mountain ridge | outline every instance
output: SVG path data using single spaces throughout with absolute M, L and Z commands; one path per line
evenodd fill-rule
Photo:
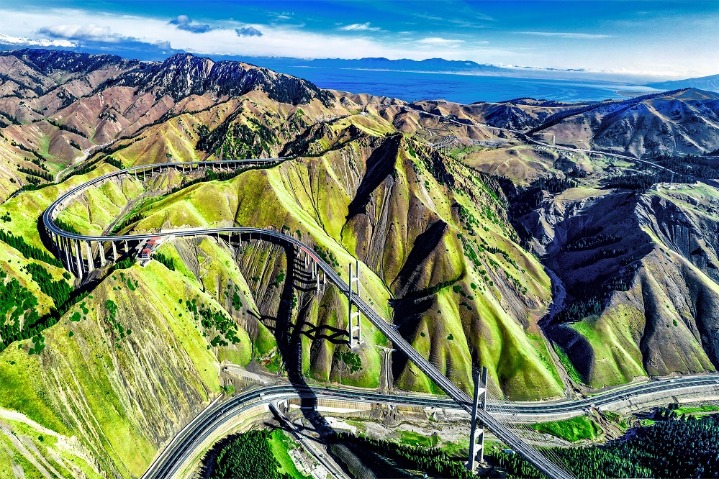
M 248 370 L 376 389 L 387 376 L 398 390 L 438 392 L 436 386 L 401 355 L 391 354 L 387 365 L 379 348 L 390 346 L 367 322 L 363 322 L 364 345 L 351 351 L 342 340 L 349 312 L 342 292 L 328 287 L 317 292 L 292 249 L 253 240 L 234 246 L 212 236 L 167 241 L 145 269 L 126 260 L 114 267 L 98 268 L 84 295 L 67 298 L 57 293 L 80 286 L 52 258 L 38 231 L 38 216 L 61 193 L 91 178 L 134 165 L 287 155 L 293 158 L 272 168 L 236 172 L 171 169 L 151 177 L 118 177 L 75 198 L 57 217 L 64 227 L 90 234 L 151 232 L 176 228 L 202 228 L 238 225 L 276 229 L 303 239 L 342 274 L 344 265 L 360 260 L 363 298 L 396 326 L 404 338 L 462 389 L 471 390 L 473 367 L 487 366 L 492 394 L 511 400 L 571 396 L 649 376 L 714 371 L 719 361 L 716 313 L 719 308 L 719 245 L 711 233 L 719 228 L 719 191 L 694 179 L 719 177 L 714 164 L 686 153 L 710 150 L 719 135 L 712 125 L 719 109 L 716 95 L 694 90 L 682 90 L 626 101 L 572 104 L 527 99 L 465 105 L 441 101 L 414 102 L 316 89 L 313 84 L 241 63 L 222 63 L 181 53 L 161 63 L 131 63 L 123 70 L 107 57 L 84 75 L 92 60 L 70 55 L 65 71 L 61 55 L 36 54 L 49 60 L 44 70 L 10 55 L 0 55 L 0 187 L 35 185 L 0 203 L 2 298 L 28 298 L 20 308 L 7 308 L 0 354 L 0 383 L 17 394 L 0 396 L 0 405 L 58 434 L 64 442 L 77 437 L 76 457 L 105 456 L 79 468 L 87 477 L 140 475 L 154 455 L 193 414 L 231 386 L 246 387 L 221 369 L 228 362 Z M 644 164 L 550 145 L 551 140 L 644 155 L 680 172 L 674 177 Z M 66 478 L 80 474 L 69 465 L 75 456 L 53 447 L 47 454 Z M 0 434 L 0 472 L 12 470 L 15 459 L 2 451 L 23 451 Z M 35 435 L 23 437 L 25 450 L 49 450 Z M 505 127 L 536 130 L 535 143 Z M 630 133 L 629 137 L 607 135 L 614 127 Z M 661 148 L 647 142 L 661 132 Z M 173 412 L 163 423 L 163 407 Z
M 647 83 L 646 86 L 661 89 L 694 88 L 713 91 L 719 91 L 719 74 L 715 75 L 712 75 L 700 77 L 690 78 L 679 80 L 675 80 Z

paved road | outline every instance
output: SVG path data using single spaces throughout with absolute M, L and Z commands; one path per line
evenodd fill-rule
M 301 253 L 305 254 L 315 262 L 322 271 L 327 279 L 342 291 L 348 291 L 348 286 L 332 266 L 325 262 L 310 246 L 291 236 L 272 230 L 248 227 L 236 227 L 174 230 L 166 232 L 112 236 L 108 235 L 91 236 L 65 231 L 54 222 L 61 209 L 86 189 L 122 175 L 132 175 L 136 176 L 157 170 L 173 168 L 183 171 L 187 168 L 225 167 L 264 164 L 287 160 L 284 158 L 242 160 L 187 163 L 169 163 L 144 165 L 100 176 L 64 193 L 43 212 L 42 222 L 48 234 L 55 242 L 59 253 L 61 245 L 60 238 L 78 241 L 109 243 L 125 241 L 137 241 L 151 237 L 173 236 L 178 237 L 206 235 L 224 236 L 231 239 L 232 235 L 247 235 L 292 245 Z M 436 383 L 450 398 L 467 411 L 471 411 L 471 398 L 447 378 L 433 365 L 418 352 L 400 335 L 395 326 L 386 321 L 357 295 L 352 295 L 351 300 L 358 310 L 400 350 L 424 373 Z M 485 411 L 479 410 L 477 414 L 478 418 L 499 438 L 550 478 L 564 479 L 571 477 L 562 468 L 546 459 L 532 446 L 524 442 L 509 429 Z
M 169 232 L 111 236 L 107 235 L 88 236 L 62 230 L 54 221 L 61 208 L 86 189 L 122 175 L 144 175 L 148 172 L 171 168 L 185 170 L 193 168 L 244 166 L 260 166 L 285 161 L 286 157 L 263 159 L 205 162 L 187 163 L 168 163 L 140 166 L 104 175 L 89 181 L 63 194 L 43 213 L 42 220 L 47 231 L 53 238 L 62 237 L 72 240 L 105 242 L 136 241 L 155 236 L 174 236 L 221 235 L 231 238 L 232 234 L 254 235 L 259 239 L 267 239 L 278 240 L 292 245 L 312 259 L 324 273 L 325 277 L 342 291 L 348 290 L 348 286 L 332 266 L 328 264 L 308 245 L 292 237 L 276 231 L 249 227 L 213 228 L 169 231 Z M 391 323 L 387 322 L 359 297 L 353 296 L 352 301 L 359 311 L 378 329 L 390 339 L 397 349 L 401 350 L 457 404 L 469 413 L 471 409 L 471 399 L 466 393 L 455 385 L 406 341 Z M 500 439 L 550 477 L 562 478 L 571 477 L 558 466 L 548 461 L 534 448 L 524 442 L 488 412 L 478 411 L 479 419 Z M 544 146 L 557 147 L 534 141 Z M 574 408 L 568 404 L 564 407 Z
M 116 177 L 124 175 L 145 175 L 148 171 L 152 174 L 156 170 L 197 168 L 265 165 L 285 161 L 286 158 L 259 159 L 184 163 L 170 163 L 143 165 L 101 176 L 70 190 L 58 198 L 42 215 L 42 221 L 47 232 L 60 249 L 59 237 L 69 240 L 104 243 L 109 242 L 136 241 L 155 236 L 176 236 L 221 235 L 231 238 L 233 234 L 255 235 L 262 239 L 268 238 L 291 244 L 314 261 L 330 281 L 342 291 L 348 291 L 348 286 L 329 264 L 324 261 L 310 246 L 290 236 L 271 230 L 247 227 L 180 230 L 168 232 L 112 236 L 106 235 L 90 236 L 65 231 L 56 224 L 55 220 L 60 208 L 65 206 L 84 190 Z M 371 323 L 391 340 L 395 347 L 405 354 L 453 400 L 468 413 L 471 409 L 471 400 L 468 395 L 449 380 L 441 372 L 410 345 L 398 332 L 393 325 L 386 321 L 358 296 L 353 295 L 351 299 L 355 306 Z M 489 413 L 479 410 L 478 417 L 495 435 L 547 475 L 554 478 L 566 478 L 571 477 L 558 466 L 550 462 L 531 446 L 525 443 L 510 430 Z M 520 132 L 508 130 L 523 136 L 525 140 L 545 147 L 583 151 L 578 149 L 556 146 L 537 141 Z M 596 152 L 610 156 L 618 156 L 629 159 L 624 155 L 602 152 Z M 466 124 L 453 120 L 448 120 L 461 125 Z M 498 129 L 490 125 L 480 125 Z M 441 116 L 425 112 L 430 115 Z
M 693 376 L 679 376 L 674 378 L 656 379 L 641 383 L 618 387 L 583 399 L 550 401 L 541 403 L 521 402 L 491 402 L 487 409 L 495 415 L 501 415 L 502 411 L 519 415 L 545 415 L 570 413 L 583 411 L 591 407 L 606 408 L 630 400 L 636 403 L 641 402 L 643 397 L 664 393 L 680 393 L 682 390 L 701 387 L 719 387 L 719 373 Z
M 289 385 L 279 385 L 260 388 L 238 395 L 223 403 L 213 403 L 206 409 L 165 448 L 145 474 L 142 479 L 170 478 L 185 461 L 195 453 L 205 439 L 216 429 L 247 409 L 284 400 L 306 397 L 401 406 L 416 406 L 448 409 L 456 412 L 467 411 L 451 399 L 411 394 L 393 395 L 357 390 L 326 388 L 299 388 Z M 553 413 L 557 415 L 570 413 L 583 414 L 588 407 L 599 407 L 609 409 L 620 406 L 629 398 L 637 404 L 650 397 L 663 393 L 667 396 L 677 394 L 686 389 L 719 387 L 719 374 L 662 379 L 613 389 L 587 399 L 554 401 L 538 403 L 490 403 L 487 410 L 497 417 L 511 415 L 513 421 L 535 422 L 539 416 L 548 421 Z
M 482 127 L 511 133 L 516 135 L 525 142 L 539 146 L 556 150 L 571 152 L 584 153 L 592 155 L 601 155 L 617 159 L 641 163 L 666 171 L 674 175 L 681 176 L 681 174 L 650 160 L 646 160 L 630 154 L 601 150 L 585 149 L 581 148 L 547 143 L 532 137 L 528 133 L 529 130 L 519 130 L 495 126 L 485 123 L 478 122 L 470 120 L 469 123 L 460 121 L 441 115 L 414 108 L 403 106 L 402 108 L 406 111 L 418 113 L 438 118 L 442 121 L 465 127 L 469 126 L 476 127 Z M 706 184 L 715 188 L 719 188 L 719 181 L 714 179 L 702 178 L 694 178 L 698 182 Z M 456 137 L 446 137 L 442 141 L 431 146 L 438 148 L 452 144 L 452 138 L 461 141 Z M 709 159 L 716 160 L 716 157 L 704 156 L 700 155 L 699 157 Z

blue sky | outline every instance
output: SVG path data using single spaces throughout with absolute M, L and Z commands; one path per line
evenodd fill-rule
M 210 56 L 275 56 L 309 58 L 348 58 L 375 57 L 423 59 L 437 57 L 483 63 L 551 68 L 582 68 L 587 70 L 648 74 L 663 77 L 687 77 L 719 73 L 719 1 L 668 2 L 664 1 L 488 1 L 344 1 L 328 0 L 306 1 L 183 1 L 3 0 L 0 4 L 0 40 L 1 44 L 75 48 L 87 51 L 104 51 L 142 59 L 160 58 L 181 50 Z

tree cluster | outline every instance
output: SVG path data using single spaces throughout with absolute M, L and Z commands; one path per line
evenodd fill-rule
M 714 415 L 696 419 L 691 416 L 678 417 L 674 414 L 665 414 L 666 419 L 649 426 L 642 426 L 632 430 L 624 437 L 600 446 L 589 446 L 573 448 L 554 448 L 550 450 L 562 459 L 565 467 L 580 479 L 654 477 L 675 477 L 692 478 L 719 477 L 719 418 Z M 502 451 L 492 455 L 492 459 L 496 464 L 509 472 L 509 477 L 538 478 L 543 477 L 537 470 L 518 455 Z
M 346 433 L 338 433 L 336 441 L 344 444 L 368 466 L 377 477 L 399 477 L 403 470 L 421 471 L 436 477 L 466 479 L 472 479 L 477 476 L 467 470 L 463 460 L 457 460 L 449 456 L 438 448 L 431 448 L 401 444 L 395 442 L 380 440 L 363 436 L 359 437 Z M 406 474 L 404 477 L 414 477 Z M 382 475 L 383 471 L 387 475 Z
M 222 447 L 215 459 L 209 479 L 253 478 L 260 479 L 291 479 L 288 475 L 279 473 L 278 469 L 280 465 L 274 456 L 268 442 L 271 434 L 269 430 L 258 430 L 247 432 L 230 438 Z
M 47 253 L 34 246 L 27 244 L 22 237 L 15 236 L 10 232 L 0 230 L 0 240 L 19 251 L 24 256 L 27 258 L 36 259 L 54 266 L 62 268 L 63 266 L 61 262 Z

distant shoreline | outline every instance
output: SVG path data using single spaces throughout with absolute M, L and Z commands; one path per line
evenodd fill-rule
M 260 66 L 306 79 L 323 88 L 397 98 L 408 102 L 424 100 L 443 100 L 466 104 L 481 102 L 498 102 L 521 98 L 531 98 L 564 102 L 590 102 L 632 97 L 661 91 L 654 88 L 636 83 L 586 78 L 584 72 L 576 74 L 575 78 L 528 77 L 522 74 L 527 72 L 493 71 L 489 72 L 412 70 L 350 66 L 315 65 L 292 59 L 264 59 Z M 417 81 L 416 76 L 422 76 L 422 81 Z M 562 75 L 574 75 L 563 71 Z

